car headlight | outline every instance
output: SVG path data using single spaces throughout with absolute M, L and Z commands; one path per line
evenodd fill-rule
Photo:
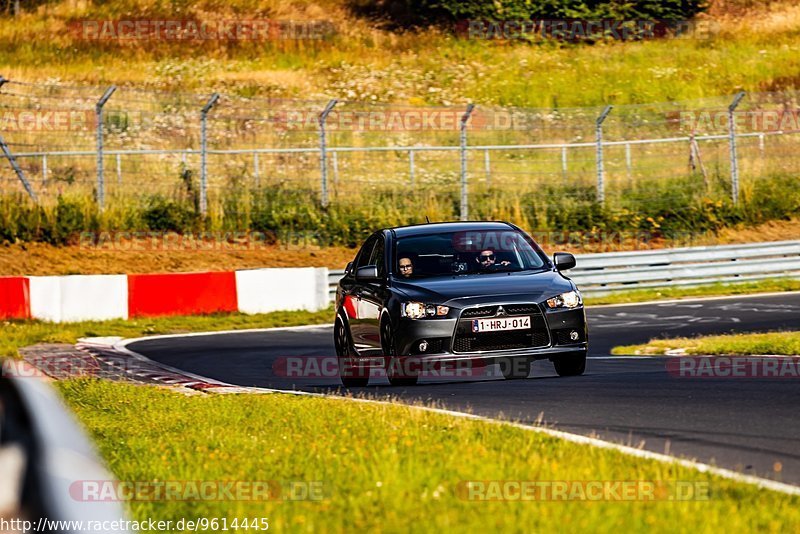
M 582 305 L 582 299 L 580 293 L 576 291 L 571 291 L 546 300 L 547 307 L 551 309 L 562 308 L 575 308 Z
M 401 307 L 401 316 L 413 319 L 419 319 L 429 317 L 437 317 L 446 316 L 449 312 L 449 307 L 440 305 L 431 304 L 427 304 L 419 302 L 404 302 Z

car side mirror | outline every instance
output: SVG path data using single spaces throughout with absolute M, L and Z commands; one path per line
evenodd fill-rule
M 576 259 L 572 254 L 568 253 L 560 252 L 555 252 L 553 259 L 556 270 L 561 271 L 572 269 L 576 266 Z
M 352 260 L 350 263 L 349 261 L 345 269 L 345 274 L 349 274 L 352 270 L 353 264 Z
M 359 267 L 356 272 L 356 279 L 364 281 L 379 281 L 378 268 L 376 265 L 366 265 L 368 266 Z

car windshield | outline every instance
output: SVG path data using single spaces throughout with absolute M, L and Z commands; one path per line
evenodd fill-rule
M 548 264 L 545 256 L 531 238 L 519 231 L 511 229 L 505 230 L 481 230 L 430 234 L 402 237 L 397 240 L 395 245 L 394 274 L 400 278 L 417 278 L 434 276 L 484 274 L 499 272 L 512 272 L 528 270 L 540 270 Z

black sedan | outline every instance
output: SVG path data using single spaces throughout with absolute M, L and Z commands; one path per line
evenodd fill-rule
M 427 224 L 385 229 L 376 232 L 367 239 L 346 271 L 337 288 L 334 339 L 342 382 L 347 387 L 367 385 L 372 368 L 383 367 L 392 385 L 413 385 L 426 370 L 448 365 L 480 368 L 499 363 L 503 378 L 527 378 L 533 360 L 550 359 L 560 376 L 580 375 L 585 371 L 587 350 L 587 327 L 581 295 L 574 283 L 561 272 L 576 266 L 572 254 L 556 253 L 551 261 L 531 237 L 514 225 L 503 222 L 460 222 Z

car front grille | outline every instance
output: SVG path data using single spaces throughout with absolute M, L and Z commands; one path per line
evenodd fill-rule
M 463 311 L 461 317 L 464 318 L 472 318 L 489 317 L 493 317 L 496 313 L 498 306 L 487 306 L 485 307 L 475 308 L 471 308 Z
M 531 329 L 476 333 L 472 332 L 472 319 L 491 317 L 496 315 L 499 306 L 488 306 L 464 310 L 457 324 L 453 344 L 453 352 L 458 353 L 507 350 L 525 348 L 538 348 L 550 346 L 550 338 L 545 320 L 539 307 L 535 304 L 511 304 L 503 306 L 507 316 L 518 316 L 527 315 L 531 317 Z

